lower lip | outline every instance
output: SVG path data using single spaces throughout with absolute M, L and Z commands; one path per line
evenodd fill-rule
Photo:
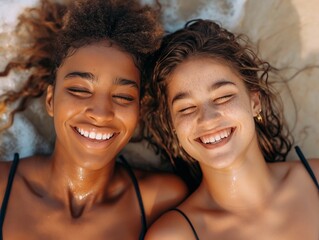
M 208 144 L 203 143 L 200 139 L 196 142 L 198 142 L 207 149 L 211 149 L 218 148 L 222 146 L 223 146 L 228 143 L 233 135 L 233 134 L 235 130 L 236 129 L 232 129 L 230 134 L 227 138 L 223 138 L 223 139 L 216 143 L 212 143 Z

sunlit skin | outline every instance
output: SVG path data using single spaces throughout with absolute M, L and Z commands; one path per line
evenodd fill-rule
M 184 63 L 176 69 L 170 78 L 168 89 L 168 98 L 172 119 L 179 141 L 185 150 L 202 164 L 208 165 L 217 169 L 234 168 L 234 165 L 241 165 L 242 155 L 246 154 L 250 158 L 251 153 L 256 146 L 256 136 L 253 117 L 257 115 L 261 108 L 257 93 L 251 94 L 240 94 L 245 91 L 245 87 L 242 80 L 229 69 L 209 59 L 199 59 L 196 61 L 189 61 Z M 218 139 L 215 144 L 205 144 L 204 141 L 208 142 L 215 137 Z M 210 67 L 214 63 L 214 68 Z
M 318 240 L 319 234 L 319 196 L 315 186 L 308 173 L 299 161 L 280 163 L 267 164 L 264 159 L 259 147 L 255 127 L 254 118 L 262 108 L 258 92 L 249 92 L 246 88 L 243 81 L 229 65 L 211 58 L 198 56 L 189 58 L 177 66 L 169 76 L 167 83 L 168 101 L 172 122 L 180 144 L 188 154 L 198 161 L 203 173 L 203 181 L 197 190 L 178 207 L 190 218 L 200 239 L 221 239 L 225 240 L 242 239 L 257 239 L 261 240 L 272 239 L 288 240 L 300 238 Z M 179 214 L 174 211 L 170 211 L 157 221 L 148 232 L 146 239 L 155 240 L 170 240 L 195 239 L 193 232 L 185 219 Z M 319 179 L 319 162 L 311 159 L 309 161 Z M 309 196 L 306 202 L 303 196 Z
M 69 164 L 73 160 L 78 166 L 94 170 L 100 169 L 110 162 L 115 156 L 127 143 L 131 137 L 134 131 L 138 121 L 139 102 L 140 76 L 138 69 L 136 68 L 130 55 L 125 54 L 113 47 L 108 47 L 108 43 L 104 43 L 105 47 L 101 44 L 100 47 L 83 48 L 70 57 L 60 68 L 57 74 L 57 81 L 54 87 L 49 87 L 47 98 L 47 106 L 49 114 L 54 117 L 54 123 L 58 139 L 56 143 L 55 152 L 69 152 Z M 80 134 L 80 129 L 91 134 L 96 134 L 105 135 L 106 140 L 93 140 Z
M 46 107 L 49 115 L 53 117 L 56 134 L 56 141 L 53 154 L 49 156 L 38 156 L 21 159 L 14 181 L 3 229 L 4 239 L 128 239 L 137 240 L 141 230 L 141 214 L 132 181 L 127 172 L 122 166 L 115 163 L 116 156 L 130 140 L 138 123 L 139 111 L 140 73 L 135 64 L 132 57 L 115 45 L 110 46 L 108 42 L 104 41 L 86 46 L 79 49 L 65 60 L 57 71 L 56 84 L 48 87 L 46 99 Z M 170 174 L 151 174 L 140 171 L 136 171 L 146 213 L 148 225 L 152 223 L 161 213 L 179 203 L 187 193 L 186 187 L 180 179 Z M 10 167 L 10 163 L 0 162 L 0 198 L 3 198 L 5 188 Z

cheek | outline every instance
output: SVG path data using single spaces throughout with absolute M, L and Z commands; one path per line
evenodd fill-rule
M 138 123 L 139 119 L 139 105 L 137 104 L 128 108 L 124 108 L 118 109 L 116 113 L 114 114 L 128 127 L 126 128 L 131 128 L 133 132 L 134 131 Z
M 77 107 L 79 107 L 79 104 L 70 106 L 69 104 L 65 104 L 59 103 L 61 104 L 55 104 L 54 113 L 53 119 L 54 121 L 55 128 L 57 132 L 59 131 L 58 129 L 63 127 L 68 121 L 68 120 L 72 119 L 72 118 L 78 111 Z
M 67 117 L 68 116 L 72 116 L 73 113 L 81 111 L 79 110 L 84 108 L 83 107 L 84 102 L 74 99 L 62 96 L 60 97 L 54 98 L 56 99 L 54 102 L 54 115 L 58 117 L 59 116 L 63 116 Z
M 187 139 L 192 137 L 193 135 L 192 136 L 193 131 L 192 130 L 194 126 L 193 125 L 192 121 L 189 121 L 191 120 L 185 118 L 184 120 L 180 119 L 176 121 L 172 121 L 174 122 L 174 126 L 178 140 L 183 147 L 184 148 L 185 148 L 185 144 L 189 141 Z
M 228 107 L 223 109 L 223 113 L 228 116 L 232 116 L 232 118 L 237 120 L 239 121 L 243 121 L 243 117 L 244 119 L 249 118 L 253 118 L 251 106 L 249 100 L 245 98 L 239 98 L 235 100 L 237 101 L 233 101 L 227 106 Z
M 243 130 L 246 135 L 251 135 L 255 130 L 255 124 L 251 107 L 248 102 L 240 102 L 232 109 L 233 110 L 227 113 L 227 114 L 231 115 L 233 120 L 238 123 L 239 128 Z

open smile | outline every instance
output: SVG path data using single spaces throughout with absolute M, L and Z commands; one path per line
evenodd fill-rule
M 213 145 L 217 145 L 228 142 L 228 141 L 232 135 L 235 129 L 233 128 L 229 128 L 210 134 L 205 135 L 200 137 L 194 140 L 206 146 Z
M 102 132 L 90 131 L 86 130 L 76 127 L 75 130 L 82 136 L 86 138 L 94 140 L 103 141 L 111 139 L 115 134 L 115 132 L 103 133 Z

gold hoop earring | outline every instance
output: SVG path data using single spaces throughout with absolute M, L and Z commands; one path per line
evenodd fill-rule
M 264 122 L 263 121 L 263 118 L 261 114 L 262 113 L 261 109 L 257 115 L 256 117 L 255 115 L 255 120 L 260 123 Z

